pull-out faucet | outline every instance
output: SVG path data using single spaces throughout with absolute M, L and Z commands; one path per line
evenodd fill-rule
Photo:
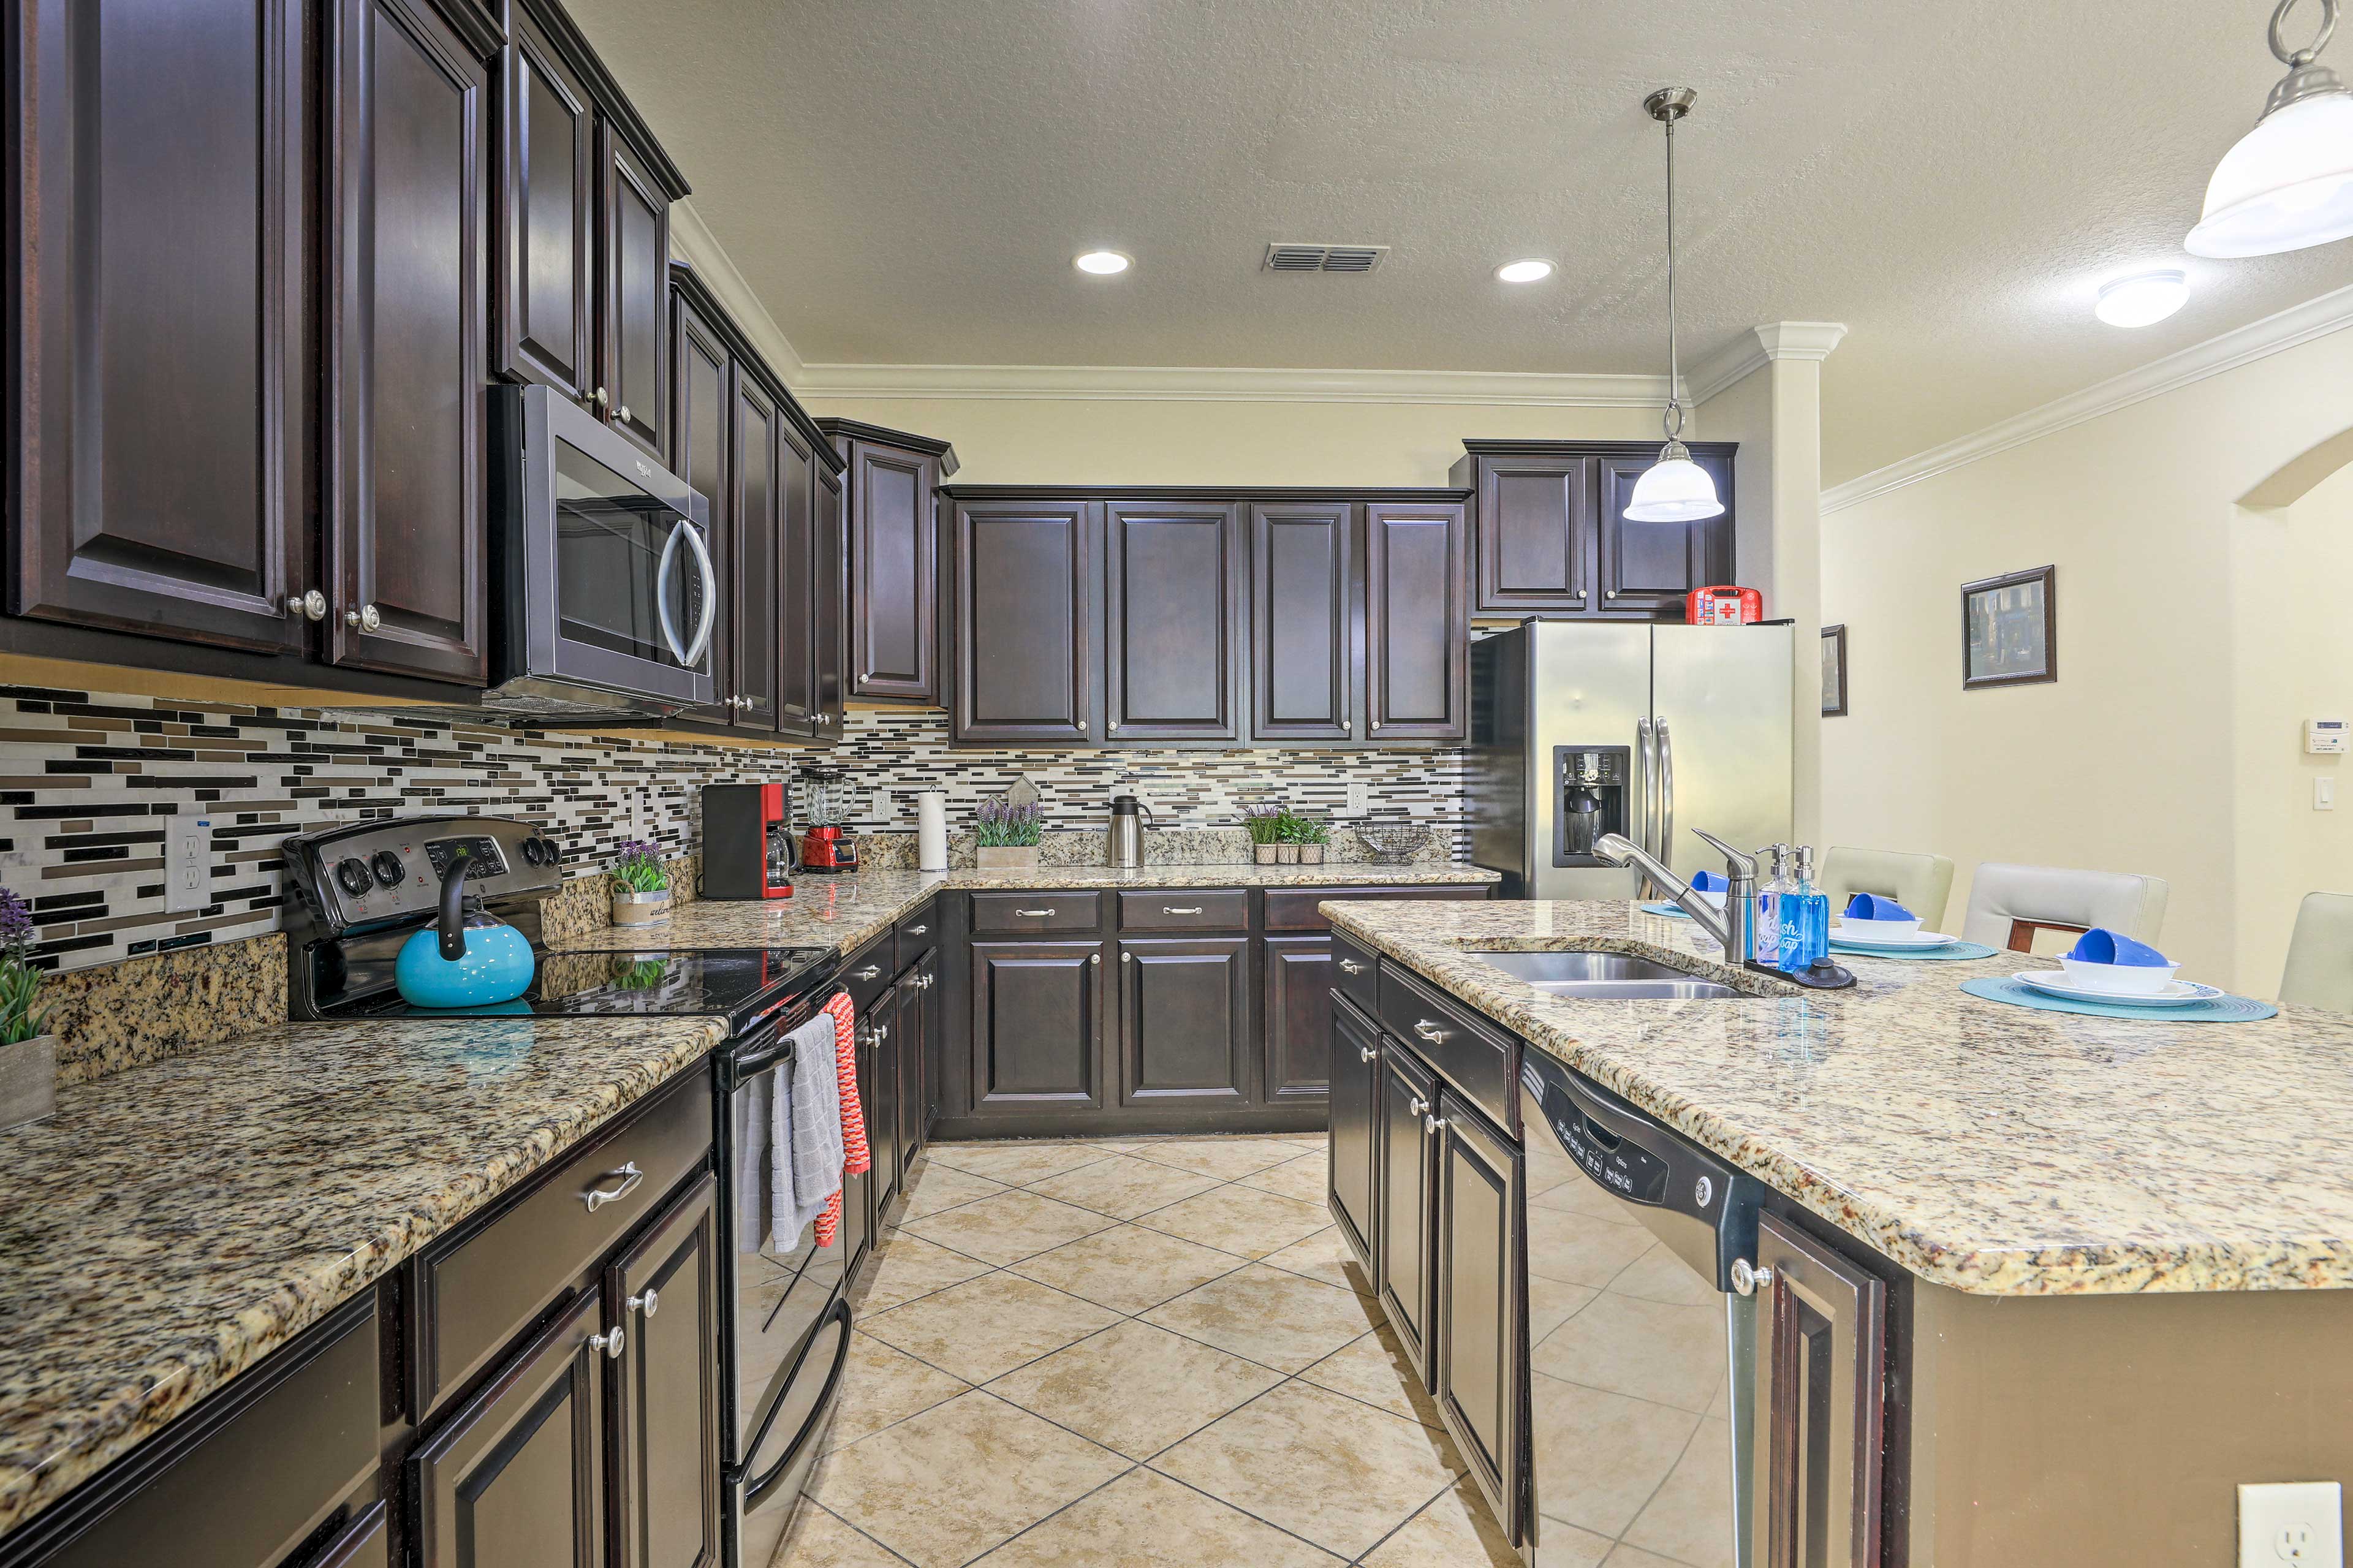
M 1694 920 L 1698 926 L 1724 946 L 1728 961 L 1740 965 L 1754 960 L 1755 879 L 1757 862 L 1753 857 L 1737 850 L 1701 829 L 1694 832 L 1725 856 L 1728 885 L 1721 911 L 1678 877 L 1665 864 L 1620 834 L 1604 835 L 1594 843 L 1593 854 L 1614 865 L 1637 867 Z

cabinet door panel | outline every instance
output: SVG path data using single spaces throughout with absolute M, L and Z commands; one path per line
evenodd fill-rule
M 1648 611 L 1672 621 L 1683 618 L 1685 595 L 1699 586 L 1735 581 L 1730 465 L 1721 454 L 1694 451 L 1692 459 L 1711 474 L 1728 510 L 1717 518 L 1685 523 L 1630 522 L 1622 515 L 1639 479 L 1656 460 L 1651 458 L 1610 458 L 1600 459 L 1599 564 L 1603 610 L 1620 614 Z
M 777 684 L 775 727 L 788 733 L 812 734 L 816 728 L 818 671 L 816 658 L 818 597 L 815 472 L 817 461 L 810 445 L 788 420 L 779 424 L 778 453 L 780 467 L 779 573 L 770 586 L 776 604 L 775 634 Z
M 719 1561 L 719 1429 L 715 1181 L 708 1173 L 690 1186 L 605 1273 L 605 1321 L 626 1332 L 624 1353 L 610 1364 L 614 1376 L 612 1484 L 619 1540 L 618 1568 L 713 1568 Z
M 896 1028 L 899 1074 L 897 1094 L 896 1143 L 902 1174 L 922 1146 L 926 1102 L 926 1067 L 931 1046 L 929 1025 L 934 1010 L 933 992 L 936 989 L 936 963 L 928 959 L 902 980 Z
M 675 300 L 672 339 L 675 364 L 671 379 L 673 405 L 670 425 L 670 467 L 710 502 L 709 546 L 716 561 L 733 562 L 735 542 L 733 471 L 735 360 L 713 325 L 682 297 Z M 716 605 L 710 654 L 718 703 L 689 710 L 699 718 L 724 723 L 736 713 L 725 701 L 735 693 L 733 594 L 723 587 Z
M 934 699 L 935 557 L 932 460 L 917 454 L 856 439 L 849 444 L 850 592 L 856 613 L 852 616 L 851 696 L 929 700 Z
M 1257 740 L 1347 740 L 1354 734 L 1359 645 L 1352 581 L 1356 509 L 1343 503 L 1290 503 L 1251 507 L 1251 734 Z
M 654 455 L 663 451 L 668 270 L 668 202 L 652 175 L 607 123 L 599 128 L 605 150 L 601 161 L 603 309 L 601 347 L 611 423 Z
M 740 726 L 775 729 L 777 716 L 779 647 L 775 621 L 780 576 L 778 560 L 782 489 L 778 469 L 778 409 L 769 394 L 752 376 L 738 374 L 736 389 L 734 545 L 732 590 L 722 595 L 733 601 L 735 722 Z
M 1461 740 L 1466 734 L 1468 627 L 1462 517 L 1460 506 L 1422 507 L 1372 502 L 1366 506 L 1367 614 L 1366 680 L 1370 738 L 1376 741 L 1416 739 Z
M 1378 1031 L 1364 1015 L 1343 998 L 1335 998 L 1330 1003 L 1330 1100 L 1328 1144 L 1330 1205 L 1340 1232 L 1371 1278 L 1377 1219 L 1376 1204 L 1375 1121 L 1381 1075 Z
M 585 89 L 535 25 L 519 8 L 501 67 L 504 93 L 501 224 L 498 310 L 498 369 L 509 376 L 540 382 L 575 398 L 586 392 L 592 365 L 595 271 L 594 198 L 596 161 L 595 115 Z
M 812 516 L 813 640 L 814 731 L 817 739 L 828 744 L 839 743 L 845 710 L 846 492 L 840 473 L 819 459 L 815 468 L 815 504 Z
M 603 1448 L 606 1357 L 588 1340 L 601 1331 L 602 1304 L 596 1292 L 583 1292 L 417 1451 L 410 1462 L 418 1522 L 417 1560 L 421 1568 L 603 1568 L 606 1501 Z
M 1756 1568 L 1873 1568 L 1880 1561 L 1883 1443 L 1885 1395 L 1885 1290 L 1881 1281 L 1852 1260 L 1771 1214 L 1758 1219 L 1757 1267 L 1771 1270 L 1772 1283 L 1756 1297 L 1757 1355 L 1752 1524 Z
M 335 286 L 330 362 L 333 367 L 332 514 L 328 531 L 330 657 L 336 663 L 480 683 L 485 677 L 487 518 L 484 308 L 486 296 L 485 68 L 453 31 L 417 0 L 344 0 L 339 12 Z
M 1263 1017 L 1264 1063 L 1262 1092 L 1267 1102 L 1314 1101 L 1328 1095 L 1331 1061 L 1333 948 L 1329 938 L 1295 937 L 1264 939 Z
M 1435 1114 L 1436 1085 L 1429 1070 L 1394 1040 L 1384 1037 L 1381 1043 L 1381 1078 L 1375 1125 L 1374 1157 L 1378 1237 L 1374 1254 L 1379 1300 L 1413 1367 L 1427 1385 L 1430 1371 L 1428 1350 L 1432 1271 L 1430 1268 L 1435 1202 L 1435 1166 L 1424 1118 Z
M 976 1110 L 1013 1112 L 1099 1108 L 1100 943 L 1085 942 L 973 942 L 970 947 L 972 1103 Z
M 1119 942 L 1121 1104 L 1166 1107 L 1184 1101 L 1238 1103 L 1249 1098 L 1249 939 L 1134 939 Z
M 10 148 L 23 177 L 10 182 L 22 254 L 17 280 L 11 613 L 273 653 L 301 647 L 303 622 L 287 617 L 284 596 L 307 585 L 302 539 L 310 468 L 304 295 L 306 205 L 304 78 L 312 7 L 289 0 L 92 5 L 75 0 L 27 0 L 13 22 L 23 95 Z
M 1438 1141 L 1436 1273 L 1430 1361 L 1438 1406 L 1498 1518 L 1514 1539 L 1520 1531 L 1522 1376 L 1525 1364 L 1523 1247 L 1525 1181 L 1520 1153 L 1450 1091 L 1441 1091 Z
M 877 1214 L 881 1214 L 900 1192 L 902 1173 L 898 1134 L 898 1096 L 902 1038 L 900 1014 L 904 986 L 896 984 L 881 995 L 868 1010 L 869 1027 L 874 1043 L 873 1079 L 865 1109 L 869 1145 L 872 1155 L 874 1203 Z
M 1241 577 L 1238 515 L 1233 507 L 1111 504 L 1104 509 L 1107 740 L 1133 742 L 1180 739 L 1220 740 L 1238 737 Z
M 1476 508 L 1477 588 L 1473 609 L 1476 614 L 1561 613 L 1586 609 L 1593 580 L 1597 458 L 1588 458 L 1514 459 L 1497 458 L 1479 461 Z
M 1101 508 L 1093 502 L 989 503 L 959 504 L 955 513 L 956 690 L 954 713 L 955 737 L 966 742 L 1084 742 L 1090 731 L 1096 558 Z

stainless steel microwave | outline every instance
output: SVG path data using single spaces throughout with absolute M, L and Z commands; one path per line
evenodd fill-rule
M 715 700 L 710 650 L 721 586 L 709 541 L 709 501 L 593 416 L 543 386 L 493 388 L 491 422 L 496 476 L 492 499 L 493 620 L 491 683 L 482 704 L 520 717 L 668 713 Z

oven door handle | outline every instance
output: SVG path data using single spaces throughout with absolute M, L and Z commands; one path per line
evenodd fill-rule
M 747 1513 L 762 1507 L 829 1413 L 842 1377 L 852 1340 L 849 1306 L 846 1299 L 838 1298 L 818 1324 L 818 1329 L 836 1321 L 842 1325 L 841 1340 L 821 1391 L 797 1433 L 773 1467 L 744 1483 L 744 1510 Z M 747 1452 L 755 1451 L 782 1405 L 781 1398 L 747 1446 Z
M 791 1033 L 806 1025 L 825 1009 L 824 1004 L 840 991 L 834 986 L 807 1016 L 789 1030 L 780 1024 L 774 1026 L 769 1040 L 748 1054 L 739 1051 L 733 1057 L 732 1067 L 735 1081 L 740 1084 L 776 1066 L 792 1054 Z

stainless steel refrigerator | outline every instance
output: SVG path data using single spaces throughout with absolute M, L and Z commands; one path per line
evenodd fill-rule
M 1680 877 L 1722 868 L 1722 858 L 1688 830 L 1698 826 L 1746 848 L 1792 837 L 1793 628 L 1786 624 L 1725 626 L 1531 621 L 1481 640 L 1472 647 L 1472 733 L 1464 768 L 1472 861 L 1501 872 L 1506 898 L 1611 899 L 1635 896 L 1636 873 L 1607 865 L 1588 852 L 1601 833 L 1620 832 L 1671 865 Z

